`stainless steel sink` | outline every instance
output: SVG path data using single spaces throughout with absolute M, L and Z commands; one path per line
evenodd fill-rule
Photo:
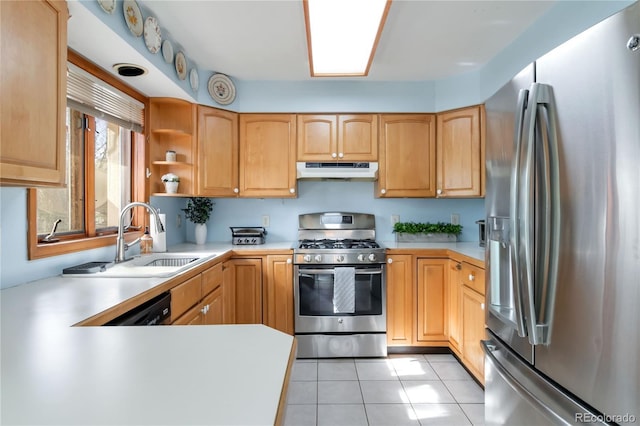
M 189 264 L 199 259 L 198 257 L 173 258 L 168 258 L 164 257 L 162 258 L 156 259 L 142 266 L 147 267 L 181 267 Z

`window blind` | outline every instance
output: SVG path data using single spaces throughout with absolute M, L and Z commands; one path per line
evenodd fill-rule
M 144 104 L 104 82 L 73 64 L 68 63 L 67 86 L 67 103 L 69 107 L 101 119 L 115 123 L 122 127 L 139 132 L 143 132 L 144 120 Z

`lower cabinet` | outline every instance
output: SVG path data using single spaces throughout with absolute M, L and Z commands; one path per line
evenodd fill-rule
M 224 298 L 224 323 L 231 324 L 262 324 L 262 258 L 232 258 L 223 264 Z
M 462 358 L 464 363 L 481 382 L 484 382 L 484 353 L 480 342 L 485 338 L 484 325 L 485 320 L 484 303 L 484 296 L 463 285 L 462 294 L 462 321 L 463 327 Z
M 459 355 L 462 343 L 462 282 L 460 276 L 461 262 L 454 260 L 449 260 L 449 278 L 448 297 L 449 341 L 451 349 Z
M 441 346 L 447 346 L 448 336 L 448 324 L 447 317 L 448 307 L 446 303 L 448 283 L 448 259 L 433 259 L 417 258 L 417 289 L 416 293 L 417 323 L 416 338 L 417 342 L 439 342 Z
M 171 289 L 171 325 L 188 325 L 219 324 L 223 324 L 223 311 L 222 262 L 215 265 L 198 275 Z
M 294 335 L 294 305 L 293 282 L 293 264 L 291 255 L 266 255 L 265 260 L 263 274 L 264 278 L 263 285 L 263 320 L 265 325 L 291 335 Z
M 413 334 L 414 324 L 413 291 L 414 287 L 413 272 L 413 256 L 401 254 L 389 254 L 387 257 L 387 266 L 386 270 L 387 280 L 387 346 L 410 346 L 414 343 Z

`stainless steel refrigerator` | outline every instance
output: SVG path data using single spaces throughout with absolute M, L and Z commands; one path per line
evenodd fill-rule
M 521 425 L 640 422 L 640 2 L 632 5 L 558 47 L 527 67 L 486 102 L 487 122 L 486 155 L 487 184 L 486 193 L 487 331 L 485 377 L 485 415 L 487 424 Z

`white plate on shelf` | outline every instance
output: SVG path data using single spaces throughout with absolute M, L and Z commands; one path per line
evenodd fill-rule
M 236 94 L 235 86 L 234 85 L 230 78 L 223 74 L 218 73 L 211 76 L 208 82 L 208 91 L 210 95 L 218 104 L 227 105 L 234 101 Z
M 193 91 L 196 93 L 199 87 L 199 78 L 197 70 L 193 67 L 190 71 L 189 76 L 190 85 Z
M 142 14 L 135 0 L 124 0 L 123 5 L 123 13 L 125 21 L 132 34 L 137 37 L 140 37 L 143 33 L 143 28 L 144 24 Z
M 158 22 L 156 18 L 151 16 L 146 18 L 144 25 L 144 38 L 145 44 L 147 48 L 151 53 L 155 54 L 160 50 L 162 41 L 161 31 Z
M 181 51 L 176 54 L 175 59 L 175 68 L 179 79 L 181 80 L 185 80 L 187 75 L 187 64 L 186 59 L 184 53 Z
M 116 4 L 116 0 L 98 0 L 98 2 L 101 7 L 106 13 L 111 14 L 114 12 Z
M 166 63 L 172 63 L 174 58 L 174 55 L 172 43 L 167 39 L 165 39 L 162 43 L 162 52 L 163 58 Z

